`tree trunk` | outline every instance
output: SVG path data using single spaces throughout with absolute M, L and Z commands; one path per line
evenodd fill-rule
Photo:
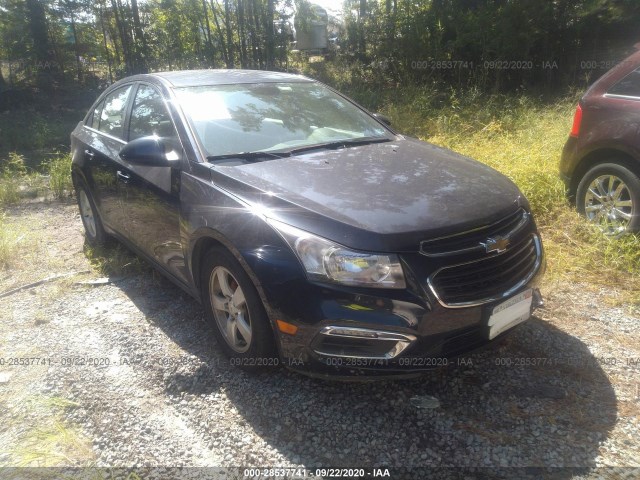
M 227 41 L 227 49 L 228 53 L 227 64 L 227 68 L 235 68 L 234 53 L 233 37 L 233 33 L 231 27 L 230 4 L 230 0 L 224 0 L 225 18 L 225 25 Z
M 73 6 L 69 6 L 67 2 L 68 13 L 69 11 L 71 22 L 71 26 L 74 42 L 74 51 L 76 62 L 77 79 L 80 84 L 82 81 L 82 70 L 79 51 L 78 44 L 78 39 L 75 18 L 73 11 Z
M 385 0 L 385 4 L 386 34 L 386 55 L 390 54 L 392 50 L 393 34 L 393 26 L 394 20 L 392 14 L 392 0 Z
M 267 33 L 266 52 L 266 67 L 268 71 L 274 68 L 275 62 L 275 43 L 274 20 L 274 0 L 267 0 L 267 6 L 266 29 Z
M 205 21 L 207 47 L 207 55 L 209 62 L 209 66 L 215 67 L 215 51 L 212 40 L 210 24 L 207 4 L 206 0 L 202 0 L 202 4 L 204 13 Z
M 109 76 L 109 80 L 112 84 L 113 80 L 111 58 L 107 41 L 107 34 L 104 22 L 104 14 L 102 5 L 100 2 L 99 7 L 99 15 L 100 21 L 103 37 L 103 42 L 105 51 L 105 55 L 107 62 Z
M 247 49 L 246 40 L 245 21 L 244 0 L 237 0 L 237 7 L 239 28 L 241 65 L 242 68 L 247 68 Z
M 254 5 L 253 0 L 248 0 L 248 6 L 249 6 L 247 15 L 248 19 L 248 25 L 251 47 L 251 55 L 252 67 L 259 68 L 259 61 L 256 50 L 257 50 L 256 39 L 255 23 L 253 19 L 255 14 L 254 9 Z
M 366 54 L 366 50 L 365 27 L 365 20 L 367 13 L 367 0 L 360 0 L 359 3 L 359 53 L 363 58 Z
M 121 7 L 118 0 L 111 0 L 113 10 L 122 48 L 122 53 L 127 73 L 129 74 L 133 73 L 132 57 L 131 53 L 130 44 L 127 33 L 127 26 L 124 25 L 125 20 L 120 9 Z
M 137 0 L 131 0 L 131 8 L 133 16 L 133 20 L 135 36 L 135 40 L 134 44 L 136 59 L 136 73 L 145 73 L 149 70 L 147 68 L 148 48 L 145 36 L 141 24 Z
M 258 8 L 258 0 L 254 0 L 252 3 L 252 9 L 254 24 L 255 29 L 252 36 L 252 42 L 254 50 L 254 57 L 258 65 L 258 69 L 264 69 L 264 66 L 262 50 L 260 39 L 258 38 L 258 34 L 261 30 L 260 25 L 260 20 L 259 16 L 260 12 Z
M 51 80 L 45 71 L 50 71 L 52 58 L 47 26 L 46 19 L 45 9 L 42 3 L 38 0 L 26 0 L 29 29 L 33 43 L 33 50 L 35 55 L 36 65 L 36 80 L 39 86 L 44 87 L 51 86 Z M 45 68 L 49 65 L 49 69 Z
M 219 38 L 222 50 L 222 53 L 225 64 L 228 69 L 229 61 L 229 57 L 224 35 L 219 21 L 214 0 L 210 0 L 211 4 L 212 12 L 214 17 L 214 21 L 216 25 L 216 30 L 218 33 Z
M 119 36 L 117 31 L 115 31 L 110 21 L 109 23 L 108 21 L 107 26 L 109 33 L 110 38 L 111 38 L 114 49 L 114 56 L 115 54 L 114 63 L 115 61 L 114 67 L 117 67 L 123 63 L 123 56 L 121 53 L 119 45 L 117 40 Z

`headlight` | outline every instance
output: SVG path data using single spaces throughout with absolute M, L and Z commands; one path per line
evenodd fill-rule
M 340 245 L 278 221 L 267 219 L 269 223 L 279 232 L 296 253 L 303 265 L 309 277 L 316 280 L 336 282 L 341 284 L 364 287 L 401 289 L 406 287 L 403 270 L 396 254 L 358 252 L 347 249 Z

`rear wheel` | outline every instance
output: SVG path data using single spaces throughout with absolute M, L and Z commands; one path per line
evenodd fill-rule
M 78 182 L 75 189 L 80 213 L 85 231 L 85 237 L 88 243 L 95 246 L 104 245 L 107 239 L 107 236 L 104 230 L 94 203 L 92 198 L 87 188 L 84 183 Z
M 638 231 L 640 227 L 640 178 L 625 166 L 617 163 L 604 163 L 595 166 L 587 172 L 578 185 L 576 200 L 577 210 L 597 226 L 607 235 L 618 235 L 628 231 Z
M 255 370 L 279 364 L 273 334 L 268 317 L 255 287 L 238 261 L 225 248 L 217 247 L 208 251 L 204 258 L 201 281 L 201 293 L 207 313 L 214 326 L 214 332 L 225 354 L 232 359 L 233 364 L 247 370 Z

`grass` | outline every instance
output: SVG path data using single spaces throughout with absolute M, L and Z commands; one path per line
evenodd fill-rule
M 133 253 L 121 244 L 113 242 L 109 242 L 106 246 L 91 246 L 85 243 L 84 250 L 84 254 L 88 258 L 91 265 L 97 272 L 106 277 L 121 276 L 146 272 L 150 270 L 150 265 Z
M 4 158 L 0 158 L 0 207 L 17 203 L 24 198 L 46 197 L 56 199 L 61 199 L 71 195 L 73 191 L 73 186 L 71 178 L 71 154 L 55 151 L 49 154 L 43 154 L 44 159 L 37 168 L 27 167 L 24 156 L 15 152 L 11 152 Z
M 0 165 L 0 205 L 17 203 L 21 199 L 18 179 L 26 178 L 27 174 L 27 169 L 24 161 L 24 157 L 14 152 L 10 152 L 6 159 Z
M 39 418 L 38 423 L 24 421 L 30 426 L 23 430 L 11 445 L 9 452 L 10 460 L 7 464 L 22 467 L 88 466 L 94 464 L 94 454 L 90 443 L 79 430 L 71 426 L 63 419 L 65 410 L 78 407 L 76 403 L 60 397 L 53 397 L 37 395 L 23 400 L 21 415 L 27 418 Z
M 83 118 L 91 104 L 100 92 L 89 90 L 80 90 L 76 88 L 68 88 L 63 91 L 59 89 L 54 95 L 46 95 L 42 93 L 31 93 L 20 102 L 14 105 L 11 109 L 0 113 L 0 136 L 3 140 L 0 146 L 0 155 L 4 155 L 10 151 L 16 151 L 27 156 L 29 166 L 37 167 L 40 160 L 39 152 L 44 151 L 59 150 L 69 147 L 69 135 L 79 121 Z
M 54 198 L 60 199 L 71 194 L 73 187 L 71 176 L 71 155 L 63 153 L 55 153 L 47 164 L 46 170 L 47 170 L 49 178 L 49 188 Z
M 8 205 L 17 203 L 21 198 L 18 184 L 11 179 L 3 175 L 0 175 L 0 206 L 4 205 Z
M 72 86 L 62 86 L 52 95 L 45 95 L 32 91 L 27 87 L 14 89 L 15 105 L 9 110 L 0 113 L 0 203 L 0 207 L 16 203 L 23 198 L 45 197 L 62 198 L 72 192 L 70 176 L 70 159 L 68 154 L 70 133 L 82 118 L 99 92 L 91 90 L 79 90 Z M 23 166 L 16 170 L 19 163 Z
M 9 268 L 15 264 L 17 259 L 17 253 L 21 246 L 22 241 L 26 238 L 27 232 L 14 223 L 9 223 L 4 213 L 0 212 L 0 270 Z

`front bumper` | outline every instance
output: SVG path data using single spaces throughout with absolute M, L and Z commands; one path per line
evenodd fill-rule
M 293 317 L 285 316 L 283 311 L 279 311 L 279 318 L 296 325 L 298 329 L 295 335 L 278 332 L 282 364 L 290 369 L 316 376 L 337 378 L 350 377 L 410 376 L 448 365 L 451 359 L 500 341 L 514 329 L 509 329 L 489 341 L 487 333 L 487 322 L 495 306 L 505 301 L 505 299 L 463 308 L 446 308 L 434 298 L 406 298 L 375 296 L 311 284 L 306 288 L 308 295 L 302 296 L 308 309 L 305 319 L 311 318 L 322 312 L 322 318 L 318 323 L 310 324 Z M 531 312 L 543 303 L 538 288 L 544 269 L 544 261 L 528 283 L 515 291 L 510 298 L 532 288 L 534 296 L 531 306 Z
M 490 344 L 509 333 L 510 329 L 490 340 L 488 323 L 496 307 L 529 290 L 537 292 L 524 311 L 518 310 L 514 321 L 527 318 L 541 300 L 537 290 L 545 269 L 544 252 L 536 226 L 527 209 L 520 207 L 511 214 L 492 224 L 450 236 L 421 242 L 419 251 L 398 253 L 406 280 L 406 289 L 374 289 L 315 282 L 308 278 L 288 246 L 247 250 L 242 254 L 255 273 L 255 280 L 275 332 L 280 354 L 278 362 L 292 369 L 317 375 L 348 376 L 409 375 L 446 365 L 447 360 Z M 512 325 L 510 316 L 502 327 Z M 500 331 L 494 326 L 493 333 Z

